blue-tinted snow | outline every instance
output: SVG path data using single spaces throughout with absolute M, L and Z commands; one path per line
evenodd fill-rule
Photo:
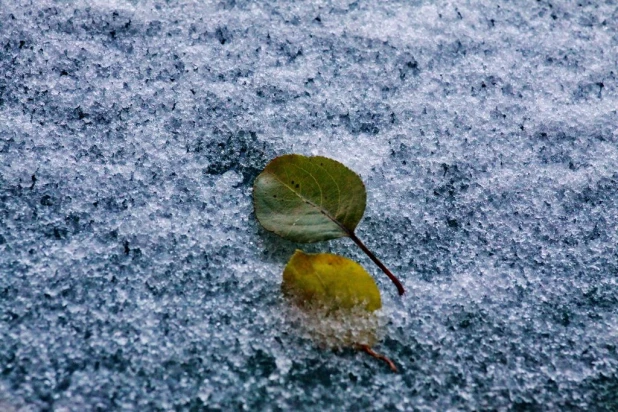
M 615 410 L 618 406 L 618 92 L 618 6 L 614 0 L 568 2 L 324 1 L 301 3 L 236 1 L 192 2 L 5 0 L 0 3 L 0 410 L 348 410 L 355 409 L 448 410 Z M 384 275 L 347 239 L 309 246 L 305 250 L 330 250 L 361 261 L 377 278 L 384 298 L 385 337 L 375 349 L 391 357 L 403 372 L 393 375 L 385 365 L 351 349 L 336 353 L 319 349 L 286 321 L 279 289 L 283 266 L 296 246 L 260 229 L 251 212 L 251 182 L 273 156 L 289 152 L 329 155 L 360 173 L 368 188 L 368 207 L 358 234 L 402 280 L 409 292 L 401 300 Z

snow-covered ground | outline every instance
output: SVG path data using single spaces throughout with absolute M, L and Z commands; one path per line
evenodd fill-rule
M 0 410 L 395 410 L 615 410 L 618 406 L 618 4 L 614 0 L 585 2 L 507 1 L 345 1 L 297 3 L 241 1 L 106 1 L 0 0 Z M 362 176 L 368 191 L 367 209 L 357 233 L 403 282 L 409 292 L 400 299 L 390 281 L 347 239 L 306 246 L 290 243 L 262 230 L 252 214 L 251 187 L 253 179 L 272 157 L 286 153 L 321 154 L 343 162 Z M 320 349 L 287 320 L 280 290 L 282 268 L 297 246 L 307 251 L 330 251 L 358 260 L 375 276 L 383 293 L 383 340 L 375 349 L 393 359 L 402 373 L 394 374 L 383 364 L 351 349 L 338 352 Z

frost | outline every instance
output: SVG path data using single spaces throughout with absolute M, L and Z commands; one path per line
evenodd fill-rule
M 614 410 L 618 404 L 618 239 L 617 19 L 615 2 L 532 3 L 378 2 L 174 2 L 12 0 L 0 6 L 0 409 L 5 410 L 326 410 L 509 410 Z M 397 375 L 355 350 L 322 351 L 288 322 L 280 289 L 282 267 L 298 246 L 263 231 L 252 214 L 251 183 L 271 158 L 286 153 L 329 156 L 358 172 L 367 186 L 367 207 L 357 233 L 406 285 L 403 300 L 388 292 L 390 284 L 348 239 L 308 247 L 306 252 L 329 251 L 360 261 L 374 276 L 383 293 L 383 339 L 376 349 L 392 358 L 402 372 Z

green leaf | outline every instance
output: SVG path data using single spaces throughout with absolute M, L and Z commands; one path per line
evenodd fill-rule
M 364 212 L 366 201 L 366 191 L 362 181 L 358 175 L 337 161 L 321 156 L 310 157 L 294 154 L 277 157 L 268 164 L 264 170 L 256 179 L 254 185 L 254 205 L 257 218 L 266 229 L 292 241 L 301 242 L 314 242 L 349 236 L 353 233 Z
M 307 254 L 297 249 L 284 269 L 282 289 L 286 295 L 292 297 L 301 306 L 319 306 L 329 309 L 351 309 L 358 306 L 370 312 L 381 308 L 381 298 L 379 290 L 374 280 L 360 264 L 341 256 L 327 253 L 315 254 Z
M 403 285 L 362 242 L 355 234 L 356 227 L 363 215 L 366 203 L 366 191 L 362 181 L 358 175 L 337 161 L 321 156 L 308 157 L 296 154 L 291 154 L 278 157 L 271 161 L 255 180 L 253 193 L 255 213 L 258 220 L 266 229 L 292 241 L 308 243 L 333 239 L 341 237 L 350 237 L 391 280 L 396 286 L 400 295 L 405 293 Z

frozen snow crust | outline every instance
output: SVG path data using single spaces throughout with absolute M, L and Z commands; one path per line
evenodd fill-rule
M 113 410 L 616 410 L 618 406 L 618 92 L 618 14 L 616 1 L 518 2 L 331 2 L 175 1 L 165 2 L 2 0 L 0 4 L 0 410 L 108 411 Z M 368 206 L 357 233 L 404 282 L 408 292 L 401 300 L 389 280 L 347 239 L 308 246 L 293 244 L 263 231 L 252 216 L 251 183 L 272 157 L 291 152 L 331 156 L 361 174 L 368 191 Z M 323 351 L 285 319 L 280 284 L 284 264 L 298 246 L 307 251 L 330 251 L 358 260 L 376 277 L 383 294 L 384 338 L 375 349 L 391 357 L 403 372 L 394 375 L 384 364 L 352 350 Z

